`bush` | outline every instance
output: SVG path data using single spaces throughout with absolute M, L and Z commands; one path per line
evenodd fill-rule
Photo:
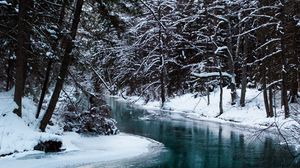
M 118 133 L 119 131 L 116 126 L 116 122 L 115 120 L 111 118 L 111 108 L 107 105 L 103 105 L 99 106 L 95 106 L 91 108 L 87 111 L 80 112 L 76 111 L 68 111 L 63 114 L 64 127 L 64 131 L 74 131 L 78 133 L 90 135 L 114 135 Z

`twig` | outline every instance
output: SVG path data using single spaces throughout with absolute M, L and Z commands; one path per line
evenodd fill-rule
M 300 153 L 296 155 L 293 154 L 290 148 L 290 146 L 286 138 L 282 133 L 277 123 L 275 121 L 275 125 L 279 134 L 283 139 L 286 145 L 287 145 L 287 149 L 290 154 L 293 158 L 297 158 L 295 157 L 299 156 Z

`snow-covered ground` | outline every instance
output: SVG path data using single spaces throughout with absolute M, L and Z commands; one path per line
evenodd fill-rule
M 65 133 L 62 137 L 66 151 L 60 152 L 59 153 L 45 154 L 41 152 L 35 151 L 21 153 L 8 156 L 4 158 L 0 158 L 0 168 L 19 168 L 17 167 L 27 168 L 70 167 L 79 167 L 79 166 L 93 163 L 106 162 L 112 162 L 118 160 L 122 160 L 141 156 L 157 154 L 157 150 L 162 149 L 163 145 L 155 141 L 146 138 L 122 133 L 118 135 L 112 136 L 87 137 L 83 137 L 75 133 Z M 156 151 L 152 150 L 156 148 Z
M 39 132 L 36 127 L 37 127 L 38 120 L 35 120 L 35 115 L 36 109 L 33 102 L 28 98 L 24 98 L 23 105 L 22 109 L 23 113 L 22 119 L 12 112 L 16 105 L 13 99 L 13 91 L 9 91 L 11 92 L 6 92 L 0 93 L 0 155 L 3 155 L 13 153 L 33 150 L 34 146 L 41 142 L 49 140 L 55 140 L 60 141 L 62 137 L 52 134 Z
M 286 136 L 288 140 L 298 147 L 300 147 L 299 135 L 300 123 L 296 113 L 289 118 L 285 120 L 283 111 L 281 108 L 280 103 L 279 92 L 275 101 L 275 110 L 276 117 L 271 118 L 267 118 L 266 115 L 262 93 L 256 89 L 248 89 L 246 93 L 246 107 L 240 107 L 238 103 L 235 105 L 231 105 L 230 90 L 223 88 L 223 105 L 224 113 L 219 115 L 219 91 L 210 94 L 210 104 L 208 105 L 207 96 L 199 97 L 201 96 L 195 97 L 195 94 L 186 94 L 169 99 L 164 105 L 164 109 L 172 114 L 172 116 L 176 118 L 179 114 L 188 118 L 199 120 L 205 120 L 227 124 L 236 125 L 243 127 L 249 127 L 255 129 L 264 129 L 268 128 L 268 131 L 276 132 L 280 130 L 282 134 Z M 161 112 L 161 105 L 159 101 L 151 101 L 147 103 L 140 97 L 135 96 L 131 97 L 127 97 L 126 101 L 131 102 L 138 106 L 156 113 Z M 299 103 L 291 105 L 291 110 L 300 109 Z M 240 90 L 237 90 L 237 94 L 240 95 Z
M 118 135 L 111 136 L 83 137 L 76 133 L 64 133 L 59 129 L 51 129 L 50 133 L 43 133 L 38 130 L 39 119 L 35 119 L 36 107 L 31 99 L 25 97 L 23 100 L 23 105 L 22 109 L 23 114 L 21 118 L 12 112 L 16 105 L 13 100 L 13 91 L 0 93 L 0 155 L 13 154 L 0 158 L 0 168 L 16 168 L 20 167 L 24 168 L 45 167 L 62 167 L 86 164 L 90 163 L 99 162 L 116 161 L 114 160 L 126 159 L 143 155 L 148 155 L 153 154 L 152 147 L 158 147 L 162 149 L 163 145 L 153 140 L 142 137 L 122 133 Z M 48 140 L 55 140 L 63 142 L 63 152 L 48 154 L 38 151 L 33 151 L 34 146 L 42 141 L 46 141 Z

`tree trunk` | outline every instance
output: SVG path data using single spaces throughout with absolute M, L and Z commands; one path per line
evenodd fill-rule
M 60 15 L 58 23 L 58 29 L 61 30 L 62 30 L 64 18 L 65 16 L 65 11 L 68 1 L 69 0 L 63 0 L 62 9 L 61 7 Z
M 245 99 L 246 95 L 247 81 L 247 77 L 246 70 L 247 68 L 245 64 L 243 65 L 242 66 L 242 75 L 241 90 L 240 105 L 241 107 L 245 107 Z
M 288 32 L 287 28 L 288 24 L 288 18 L 286 18 L 287 14 L 286 4 L 283 4 L 281 14 L 280 19 L 282 23 L 283 31 L 283 33 L 281 33 L 281 50 L 282 48 L 281 57 L 281 63 L 282 67 L 281 72 L 282 83 L 281 90 L 281 105 L 285 107 L 284 108 L 285 118 L 288 118 L 290 114 L 289 113 L 288 99 L 287 90 L 287 58 L 285 58 L 289 55 L 287 51 L 287 38 Z M 286 3 L 285 1 L 284 3 Z
M 229 38 L 227 46 L 228 46 L 228 51 L 229 55 L 228 64 L 230 72 L 231 78 L 230 82 L 231 96 L 231 103 L 232 105 L 236 104 L 237 95 L 236 90 L 236 82 L 235 77 L 236 77 L 235 73 L 233 53 L 232 40 L 231 24 L 229 22 L 229 28 L 228 30 Z M 238 45 L 240 44 L 236 44 Z M 236 46 L 238 47 L 240 46 Z
M 38 106 L 36 116 L 37 119 L 39 116 L 40 112 L 44 99 L 46 92 L 48 88 L 48 84 L 50 75 L 50 73 L 53 61 L 51 60 L 49 60 L 47 67 L 45 79 L 44 81 L 42 90 Z
M 293 66 L 290 74 L 291 74 L 290 90 L 290 99 L 289 97 L 290 103 L 297 103 L 298 97 L 299 97 L 298 92 L 298 87 L 299 65 L 300 64 L 298 55 L 300 54 L 297 52 L 297 48 L 299 48 L 300 46 L 297 46 L 297 37 L 297 33 L 293 33 L 293 37 L 292 44 L 293 44 L 291 50 L 293 50 L 293 55 L 291 55 L 292 58 L 290 60 L 292 65 L 293 63 L 294 67 Z M 296 30 L 295 30 L 293 31 L 298 31 Z M 300 36 L 300 33 L 299 34 Z
M 286 76 L 285 78 L 286 74 L 284 69 L 283 67 L 282 74 L 282 81 L 281 92 L 282 106 L 284 106 L 285 119 L 286 118 L 290 117 L 289 116 L 288 98 L 287 92 L 286 81 Z
M 164 104 L 166 100 L 166 96 L 165 98 L 166 93 L 165 88 L 166 90 L 165 85 L 165 64 L 163 49 L 163 44 L 164 46 L 163 41 L 162 32 L 162 28 L 161 24 L 157 23 L 159 24 L 159 44 L 160 42 L 159 48 L 160 62 L 161 66 L 160 71 L 160 76 L 161 92 L 161 106 L 163 109 L 164 105 Z M 158 18 L 160 22 L 161 16 L 161 7 L 159 7 L 158 12 Z M 160 4 L 162 2 L 159 2 L 159 6 Z
M 22 115 L 22 98 L 24 95 L 25 82 L 26 72 L 26 61 L 28 52 L 26 51 L 29 49 L 30 43 L 30 32 L 28 24 L 26 23 L 28 20 L 28 13 L 32 5 L 32 0 L 20 0 L 19 3 L 19 8 L 18 35 L 18 47 L 16 56 L 16 73 L 15 80 L 16 78 L 15 85 L 15 89 L 14 100 L 18 106 L 18 108 L 14 110 L 14 113 L 21 117 Z
M 13 66 L 13 60 L 9 58 L 8 61 L 8 65 L 6 70 L 7 76 L 6 87 L 6 91 L 9 91 L 11 88 L 11 84 L 13 79 L 12 78 L 12 74 L 11 73 Z
M 270 86 L 269 87 L 269 117 L 274 117 L 273 104 L 273 95 L 272 88 L 274 87 Z
M 222 115 L 224 111 L 223 110 L 223 78 L 221 66 L 218 60 L 218 67 L 220 68 L 218 68 L 220 79 L 219 88 L 220 86 L 220 93 L 219 108 L 219 114 L 218 116 Z
M 289 75 L 290 73 L 289 84 L 289 102 L 292 103 L 297 103 L 298 97 L 299 97 L 298 92 L 298 74 L 300 61 L 299 58 L 299 51 L 300 44 L 299 46 L 300 38 L 300 29 L 298 25 L 297 27 L 297 22 L 293 19 L 290 17 L 300 15 L 300 12 L 298 7 L 300 7 L 300 2 L 298 2 L 290 0 L 291 1 L 287 1 L 285 5 L 286 5 L 285 10 L 288 15 L 287 17 L 290 18 L 287 21 L 283 22 L 285 27 L 284 31 L 286 35 L 285 36 L 286 51 L 289 51 L 288 56 L 288 61 L 290 66 L 290 70 Z
M 220 94 L 219 109 L 220 111 L 219 115 L 223 114 L 223 85 L 222 87 L 223 83 L 222 80 L 223 82 L 223 78 L 221 70 L 219 70 L 220 78 L 220 85 L 219 83 L 220 87 Z
M 285 119 L 286 118 L 290 117 L 289 116 L 289 113 L 288 100 L 287 92 L 286 81 L 284 76 L 286 75 L 285 72 L 282 72 L 282 77 L 283 75 L 282 80 L 282 86 L 281 90 L 282 94 L 281 93 L 282 97 L 282 106 L 284 106 Z
M 36 117 L 37 119 L 39 116 L 40 112 L 44 99 L 46 92 L 48 88 L 49 79 L 50 75 L 51 68 L 53 63 L 53 59 L 51 57 L 48 61 L 48 63 L 45 77 L 43 85 L 42 91 L 39 102 L 37 110 Z M 58 23 L 58 32 L 60 32 L 62 30 L 63 26 L 63 22 L 65 15 L 65 10 L 68 2 L 66 1 L 68 0 L 63 0 L 63 2 L 62 6 Z M 56 51 L 56 52 L 58 56 L 59 51 L 57 45 L 59 43 L 55 43 L 52 45 L 52 49 Z
M 282 56 L 281 54 L 282 66 L 281 75 L 282 79 L 281 94 L 281 98 L 282 106 L 284 106 L 285 119 L 286 118 L 290 117 L 289 116 L 289 112 L 288 99 L 287 91 L 286 80 L 286 61 L 284 53 L 285 51 L 283 44 L 282 45 Z
M 268 117 L 270 117 L 270 112 L 269 105 L 268 101 L 269 103 L 268 97 L 266 85 L 266 71 L 265 67 L 262 67 L 262 76 L 263 74 L 262 79 L 262 83 L 263 95 L 265 108 L 267 116 Z
M 219 59 L 218 59 L 216 54 L 214 54 L 214 63 L 218 68 L 216 69 L 218 69 L 220 80 L 219 78 L 220 82 L 219 80 L 220 93 L 219 108 L 219 115 L 215 117 L 217 117 L 223 114 L 223 78 L 221 64 Z
M 56 106 L 57 101 L 58 101 L 61 90 L 62 90 L 63 84 L 68 72 L 68 67 L 70 63 L 71 59 L 71 55 L 70 54 L 73 48 L 73 42 L 71 41 L 75 40 L 79 22 L 80 22 L 80 16 L 82 9 L 83 4 L 83 0 L 77 0 L 73 21 L 71 29 L 71 35 L 68 39 L 68 41 L 66 45 L 65 52 L 61 66 L 60 72 L 58 77 L 57 80 L 54 91 L 52 96 L 45 114 L 41 122 L 40 127 L 41 131 L 45 132 L 46 127 L 52 116 Z
M 281 88 L 281 105 L 285 107 L 284 108 L 285 118 L 288 118 L 289 116 L 288 96 L 287 91 L 287 68 L 286 70 L 287 66 L 286 51 L 287 50 L 285 42 L 286 42 L 286 36 L 285 38 L 286 32 L 285 32 L 281 34 L 281 50 L 282 48 L 281 57 L 281 63 L 282 67 L 281 72 L 282 83 Z M 286 23 L 287 25 L 285 18 L 281 18 L 283 21 L 282 25 L 283 23 L 284 31 L 286 28 Z M 284 13 L 283 14 L 284 16 Z
M 209 88 L 205 89 L 207 90 L 207 105 L 210 105 L 210 93 Z
M 244 41 L 244 56 L 242 64 L 242 74 L 241 89 L 240 106 L 243 107 L 245 107 L 245 99 L 246 95 L 247 79 L 247 62 L 246 60 L 248 56 L 248 41 L 246 40 L 248 40 L 245 36 Z
M 297 80 L 293 80 L 291 84 L 290 97 L 290 102 L 293 103 L 297 103 L 298 97 L 299 97 L 298 92 L 298 81 Z

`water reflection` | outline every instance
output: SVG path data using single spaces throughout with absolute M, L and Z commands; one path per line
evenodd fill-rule
M 243 167 L 247 168 L 272 167 L 300 167 L 300 164 L 293 163 L 292 158 L 284 148 L 276 143 L 278 141 L 274 137 L 266 136 L 260 137 L 259 140 L 251 134 L 246 134 L 242 131 L 229 126 L 206 122 L 185 120 L 179 121 L 170 120 L 165 114 L 164 116 L 151 114 L 144 110 L 134 108 L 127 104 L 116 101 L 112 98 L 107 101 L 112 107 L 114 117 L 118 122 L 119 129 L 123 132 L 130 133 L 143 136 L 148 137 L 163 143 L 169 151 L 168 155 L 162 154 L 155 158 L 157 161 L 147 166 L 147 162 L 132 163 L 130 167 L 168 167 L 173 168 L 177 167 L 206 168 L 239 168 Z M 147 118 L 147 120 L 143 120 L 140 118 Z

